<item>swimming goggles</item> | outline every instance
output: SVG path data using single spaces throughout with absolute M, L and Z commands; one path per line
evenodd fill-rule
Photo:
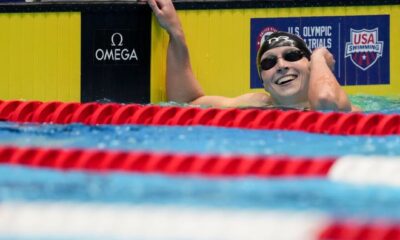
M 290 50 L 282 54 L 282 58 L 287 61 L 292 62 L 298 61 L 304 57 L 304 53 L 302 51 L 295 49 L 291 50 Z M 268 70 L 272 68 L 276 65 L 278 61 L 278 57 L 274 55 L 270 55 L 263 59 L 260 63 L 260 68 L 263 70 Z

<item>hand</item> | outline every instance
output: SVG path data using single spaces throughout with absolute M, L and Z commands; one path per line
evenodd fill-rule
M 334 71 L 335 60 L 333 55 L 331 54 L 327 48 L 323 47 L 315 49 L 314 50 L 311 56 L 311 61 L 316 61 L 316 59 L 321 60 L 319 59 L 324 59 L 328 67 L 333 71 Z
M 171 34 L 178 30 L 179 32 L 181 29 L 181 24 L 175 9 L 171 0 L 146 0 L 153 11 L 160 25 L 165 29 Z

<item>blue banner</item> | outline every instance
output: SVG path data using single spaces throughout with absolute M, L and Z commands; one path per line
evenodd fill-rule
M 390 20 L 389 15 L 375 15 L 371 16 L 349 16 L 327 17 L 307 17 L 285 18 L 259 18 L 251 19 L 251 67 L 251 77 L 250 88 L 262 88 L 261 80 L 259 78 L 256 66 L 256 57 L 259 46 L 268 35 L 274 31 L 284 31 L 296 34 L 303 38 L 310 50 L 320 47 L 326 47 L 334 56 L 336 61 L 334 73 L 339 82 L 342 86 L 351 85 L 361 85 L 390 84 L 390 64 L 389 59 Z

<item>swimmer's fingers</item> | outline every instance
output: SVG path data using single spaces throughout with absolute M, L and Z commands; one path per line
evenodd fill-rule
M 335 64 L 336 62 L 334 58 L 333 57 L 331 64 L 327 66 L 331 67 L 330 68 L 333 73 L 335 69 Z
M 330 53 L 328 49 L 324 47 L 320 47 L 320 48 L 315 49 L 312 54 L 312 55 L 316 56 L 318 55 L 322 57 L 325 61 L 328 67 L 333 71 L 334 71 L 334 67 L 336 60 L 335 62 L 334 56 Z
M 173 30 L 181 27 L 180 21 L 173 4 L 171 0 L 147 0 L 149 5 L 152 9 L 161 27 L 165 29 L 169 32 L 177 32 Z
M 156 15 L 160 15 L 162 13 L 160 9 L 157 4 L 156 0 L 147 0 L 148 3 L 151 8 Z
M 334 71 L 335 64 L 336 62 L 334 57 L 332 53 L 329 52 L 329 50 L 325 49 L 325 53 L 324 55 L 326 62 L 328 66 L 331 70 L 332 71 Z
M 147 0 L 149 5 L 155 14 L 158 18 L 168 18 L 171 12 L 171 11 L 175 11 L 174 7 L 171 0 Z

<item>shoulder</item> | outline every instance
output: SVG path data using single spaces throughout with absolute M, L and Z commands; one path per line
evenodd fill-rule
M 361 107 L 353 105 L 351 107 L 351 111 L 354 112 L 362 112 L 363 111 Z
M 248 93 L 236 97 L 232 99 L 233 103 L 232 105 L 236 107 L 248 106 L 255 107 L 259 107 L 268 106 L 272 105 L 272 101 L 270 96 L 266 93 Z
M 209 106 L 226 108 L 233 107 L 262 107 L 271 106 L 272 104 L 271 98 L 268 94 L 264 93 L 248 93 L 236 97 L 210 96 L 203 96 L 194 100 L 189 104 L 198 105 L 209 105 Z

